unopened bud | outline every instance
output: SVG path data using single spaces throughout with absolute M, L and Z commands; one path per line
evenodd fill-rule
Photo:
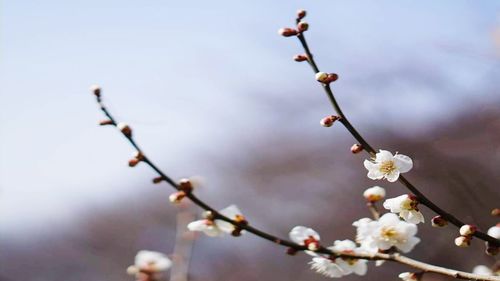
M 338 75 L 334 73 L 317 72 L 315 77 L 317 81 L 326 84 L 328 84 L 337 80 L 338 79 Z
M 466 247 L 470 246 L 471 237 L 469 236 L 458 236 L 454 241 L 456 246 L 461 247 Z
M 297 19 L 299 19 L 299 20 L 305 17 L 307 13 L 306 10 L 300 9 L 298 10 L 297 11 Z
M 132 130 L 128 124 L 121 122 L 117 124 L 117 127 L 125 136 L 130 137 L 132 136 Z
M 419 275 L 417 273 L 411 272 L 404 272 L 398 275 L 398 277 L 404 281 L 418 281 L 419 279 Z
M 90 88 L 91 92 L 97 97 L 100 97 L 101 95 L 101 90 L 100 86 L 96 85 L 92 85 Z
M 488 241 L 486 243 L 485 241 L 486 250 L 485 248 L 485 253 L 490 256 L 494 256 L 498 254 L 500 249 L 498 246 L 494 245 Z
M 153 178 L 152 182 L 155 184 L 157 184 L 163 181 L 165 179 L 161 176 L 155 178 Z
M 213 221 L 215 218 L 215 214 L 214 216 L 213 212 L 209 211 L 205 211 L 203 214 L 203 217 L 208 220 L 211 221 Z
M 364 191 L 363 195 L 366 200 L 371 203 L 374 203 L 381 200 L 381 199 L 385 198 L 386 193 L 385 189 L 379 186 L 374 186 L 370 188 L 369 188 Z
M 289 247 L 291 248 L 287 248 L 286 253 L 287 254 L 292 256 L 296 255 L 298 251 L 296 249 Z
M 129 167 L 135 167 L 140 161 L 139 159 L 135 158 L 131 159 L 130 159 L 128 163 Z
M 496 208 L 492 210 L 491 213 L 492 216 L 500 216 L 500 209 L 498 208 Z
M 193 190 L 193 186 L 190 180 L 186 178 L 184 178 L 179 181 L 179 189 L 187 193 L 189 193 Z
M 433 227 L 443 227 L 447 225 L 448 224 L 447 220 L 446 220 L 442 217 L 438 215 L 439 216 L 436 216 L 431 219 L 431 223 Z
M 303 54 L 297 54 L 299 55 L 295 55 L 293 58 L 294 60 L 298 62 L 307 61 L 308 59 L 307 55 Z
M 248 223 L 246 219 L 243 215 L 237 214 L 235 217 L 235 222 L 241 225 L 248 225 Z
M 353 145 L 352 145 L 350 149 L 353 154 L 356 154 L 362 151 L 363 151 L 363 147 L 359 144 L 355 144 Z
M 241 236 L 242 233 L 242 229 L 237 227 L 231 232 L 231 234 L 232 236 L 237 237 Z
M 327 116 L 320 120 L 320 122 L 321 126 L 326 127 L 330 127 L 334 124 L 333 123 L 339 119 L 341 119 L 337 116 L 332 115 L 328 116 Z
M 169 197 L 170 202 L 175 203 L 179 203 L 183 200 L 182 199 L 186 197 L 186 193 L 182 191 L 177 191 L 179 192 L 172 193 Z
M 298 31 L 292 28 L 282 28 L 280 29 L 279 29 L 278 33 L 283 36 L 286 37 L 296 36 L 298 33 Z
M 306 22 L 302 22 L 302 21 L 298 23 L 297 28 L 299 32 L 303 32 L 308 30 L 309 26 L 310 25 Z
M 111 120 L 104 120 L 100 121 L 99 125 L 103 126 L 108 125 L 113 125 L 113 121 Z
M 129 266 L 126 271 L 128 275 L 134 275 L 138 273 L 139 273 L 140 270 L 135 266 L 131 265 L 133 266 Z
M 459 231 L 462 236 L 469 236 L 475 233 L 477 229 L 477 227 L 473 225 L 469 225 L 467 224 L 460 227 Z

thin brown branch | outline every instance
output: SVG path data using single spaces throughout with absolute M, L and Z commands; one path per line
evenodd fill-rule
M 329 83 L 321 83 L 322 87 L 327 95 L 332 106 L 340 118 L 339 120 L 354 138 L 360 143 L 362 147 L 371 157 L 375 156 L 376 152 L 374 148 L 368 143 L 349 121 L 343 112 L 334 95 Z M 417 197 L 419 202 L 433 211 L 455 226 L 459 228 L 465 224 L 460 220 L 451 214 L 442 209 L 430 200 L 411 183 L 404 176 L 400 175 L 398 180 Z M 315 74 L 316 73 L 321 72 L 311 52 L 303 32 L 296 35 L 305 51 L 308 62 Z M 478 238 L 488 242 L 500 248 L 500 240 L 480 231 L 476 231 L 473 235 Z
M 460 279 L 487 281 L 500 281 L 500 277 L 479 275 L 445 268 L 425 263 L 397 254 L 386 254 L 378 253 L 373 255 L 355 254 L 338 254 L 324 247 L 320 247 L 317 251 L 318 254 L 322 254 L 333 257 L 352 257 L 360 259 L 373 260 L 384 260 L 391 261 L 407 265 L 414 268 L 422 270 L 426 272 L 431 272 L 448 276 Z M 270 234 L 251 226 L 246 223 L 241 223 L 231 219 L 221 214 L 211 206 L 200 199 L 191 192 L 185 195 L 196 205 L 205 210 L 212 212 L 214 219 L 223 220 L 230 223 L 235 226 L 245 230 L 261 238 L 272 242 L 279 245 L 294 249 L 296 251 L 306 251 L 306 247 Z M 150 167 L 173 188 L 177 190 L 181 189 L 179 185 L 158 168 L 144 153 L 133 138 L 132 134 L 121 131 L 122 134 L 136 150 L 141 156 L 141 161 L 145 163 Z M 100 92 L 96 95 L 97 101 L 102 111 L 109 119 L 109 125 L 116 127 L 118 124 L 102 102 Z

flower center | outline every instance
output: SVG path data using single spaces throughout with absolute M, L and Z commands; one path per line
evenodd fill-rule
M 396 170 L 396 165 L 395 167 L 394 161 L 388 160 L 390 161 L 385 161 L 381 163 L 379 170 L 383 173 L 385 174 L 389 174 L 395 170 Z
M 342 260 L 346 261 L 349 265 L 353 266 L 358 260 L 357 258 L 351 257 L 342 257 Z M 354 251 L 352 250 L 345 250 L 343 251 L 342 252 L 342 253 L 349 254 L 354 254 Z
M 398 232 L 397 231 L 394 227 L 386 226 L 381 229 L 381 237 L 386 241 L 393 241 L 397 240 L 398 236 Z

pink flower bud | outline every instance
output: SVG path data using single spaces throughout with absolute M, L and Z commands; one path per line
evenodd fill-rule
M 297 17 L 299 20 L 305 17 L 307 13 L 305 10 L 301 9 L 300 8 L 297 12 Z
M 308 30 L 309 26 L 310 25 L 306 22 L 302 22 L 302 21 L 298 23 L 297 28 L 299 32 L 303 32 Z
M 283 36 L 286 37 L 296 36 L 298 33 L 298 31 L 294 29 L 290 28 L 283 28 L 279 29 L 278 33 Z
M 113 125 L 113 121 L 109 120 L 104 120 L 100 121 L 99 125 L 103 126 L 108 125 Z
M 359 144 L 356 144 L 352 145 L 351 149 L 350 149 L 353 154 L 356 154 L 362 151 L 363 151 L 363 147 Z
M 338 79 L 338 75 L 334 73 L 317 72 L 315 77 L 317 81 L 326 84 L 328 84 L 337 80 Z
M 97 97 L 100 97 L 101 95 L 101 90 L 100 86 L 96 85 L 92 85 L 90 88 L 91 92 Z
M 132 136 L 132 130 L 128 124 L 122 122 L 117 124 L 117 127 L 125 136 L 130 137 Z
M 303 54 L 298 54 L 300 55 L 295 55 L 293 59 L 298 62 L 307 61 L 308 59 L 307 55 Z
M 186 197 L 186 193 L 182 191 L 180 191 L 178 192 L 172 193 L 169 197 L 170 202 L 175 203 L 179 203 L 183 200 L 182 199 Z
M 433 227 L 443 227 L 447 225 L 448 223 L 445 219 L 438 215 L 432 218 L 431 223 Z
M 162 176 L 158 176 L 160 177 L 153 178 L 152 182 L 156 184 L 157 184 L 163 181 L 164 179 Z
M 321 120 L 320 122 L 321 126 L 326 127 L 331 127 L 335 121 L 336 121 L 340 118 L 338 116 L 330 115 L 331 116 L 327 116 L 322 119 Z

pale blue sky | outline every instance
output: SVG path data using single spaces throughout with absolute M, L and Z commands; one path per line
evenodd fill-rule
M 160 164 L 177 177 L 205 172 L 210 153 L 224 153 L 238 146 L 240 141 L 266 133 L 272 128 L 281 109 L 280 104 L 263 104 L 261 100 L 306 100 L 308 106 L 297 113 L 301 121 L 289 126 L 303 126 L 312 133 L 319 129 L 318 120 L 330 110 L 309 69 L 289 59 L 300 50 L 297 41 L 277 36 L 278 28 L 292 24 L 296 8 L 307 8 L 311 27 L 308 37 L 321 67 L 341 74 L 335 87 L 340 100 L 354 120 L 367 130 L 373 125 L 396 129 L 404 122 L 407 128 L 421 128 L 433 120 L 445 118 L 471 102 L 498 101 L 499 52 L 492 35 L 499 27 L 500 1 L 246 1 L 58 1 L 54 0 L 36 1 L 17 0 L 2 2 L 1 45 L 0 182 L 0 233 L 13 233 L 39 227 L 47 220 L 63 222 L 96 204 L 107 204 L 116 198 L 134 194 L 134 185 L 148 181 L 153 174 L 144 169 L 132 173 L 125 164 L 132 151 L 114 131 L 96 126 L 101 117 L 88 90 L 90 84 L 100 84 L 112 110 L 122 119 L 132 124 L 147 151 L 154 153 Z

